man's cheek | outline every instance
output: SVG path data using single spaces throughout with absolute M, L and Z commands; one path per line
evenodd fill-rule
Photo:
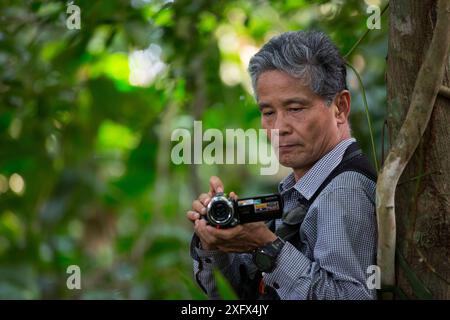
M 320 122 L 316 121 L 311 121 L 306 124 L 302 129 L 303 129 L 300 133 L 299 135 L 302 142 L 306 145 L 311 144 L 315 144 L 317 141 L 322 135 L 324 131 L 320 125 Z

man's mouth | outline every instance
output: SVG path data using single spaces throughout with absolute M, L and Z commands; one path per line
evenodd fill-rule
M 280 150 L 285 150 L 299 146 L 299 144 L 280 144 L 279 147 Z

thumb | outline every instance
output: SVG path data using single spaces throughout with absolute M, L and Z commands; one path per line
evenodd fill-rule
M 222 181 L 216 176 L 211 176 L 210 181 L 210 191 L 214 196 L 216 193 L 223 192 L 224 192 L 224 189 Z
M 229 195 L 229 197 L 235 200 L 238 200 L 238 197 L 236 193 L 234 192 L 230 192 Z

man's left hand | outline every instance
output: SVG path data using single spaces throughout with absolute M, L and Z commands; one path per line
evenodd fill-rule
M 261 222 L 257 222 L 244 224 L 228 229 L 217 229 L 208 225 L 205 229 L 218 240 L 217 246 L 221 251 L 228 252 L 249 252 L 257 248 L 265 245 L 273 241 L 277 238 L 275 234 L 268 229 L 265 223 Z

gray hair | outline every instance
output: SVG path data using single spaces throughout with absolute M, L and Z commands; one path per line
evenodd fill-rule
M 298 31 L 296 32 L 287 32 L 274 37 L 262 47 L 260 51 L 254 55 L 250 61 L 248 69 L 252 80 L 253 89 L 256 95 L 256 86 L 258 78 L 264 71 L 277 70 L 283 71 L 296 78 L 302 79 L 311 89 L 311 90 L 323 98 L 329 106 L 336 94 L 347 88 L 346 79 L 346 69 L 344 59 L 341 57 L 337 48 L 325 33 L 316 31 Z

